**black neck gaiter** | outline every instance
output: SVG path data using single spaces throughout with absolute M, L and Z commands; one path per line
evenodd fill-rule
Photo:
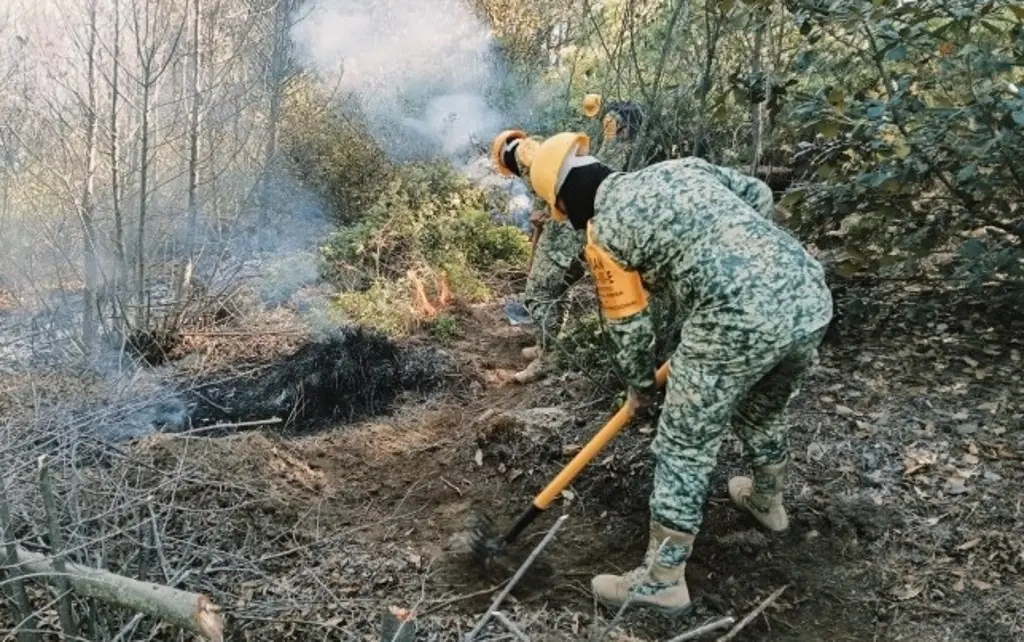
M 504 166 L 515 175 L 521 177 L 521 172 L 517 162 L 515 152 L 519 143 L 517 140 L 515 143 L 505 150 L 502 157 Z
M 588 222 L 594 215 L 594 205 L 597 190 L 606 177 L 614 172 L 600 162 L 577 167 L 569 171 L 559 191 L 559 195 L 566 208 L 566 214 L 575 230 L 585 229 Z

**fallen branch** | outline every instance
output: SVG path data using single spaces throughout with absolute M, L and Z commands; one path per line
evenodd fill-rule
M 170 437 L 176 437 L 189 436 L 222 429 L 230 429 L 278 424 L 283 422 L 282 418 L 277 417 L 268 418 L 268 419 L 233 422 L 220 423 L 209 425 L 172 433 L 167 433 L 163 436 Z
M 536 559 L 552 540 L 569 515 L 563 515 L 558 518 L 545 536 L 519 568 L 502 592 L 494 599 L 488 609 L 470 633 L 465 637 L 466 642 L 472 642 L 484 628 L 504 600 L 517 584 Z
M 725 635 L 716 639 L 716 642 L 726 642 L 732 639 L 744 628 L 759 615 L 779 597 L 790 585 L 787 584 L 778 589 L 770 595 L 745 617 Z
M 668 642 L 683 642 L 697 638 L 706 633 L 730 626 L 736 622 L 735 618 L 731 616 L 727 616 L 710 622 L 685 632 L 675 637 L 671 638 Z
M 206 596 L 121 576 L 107 571 L 65 562 L 66 578 L 75 592 L 81 595 L 146 614 L 167 621 L 179 628 L 193 632 L 212 642 L 223 642 L 223 620 L 216 605 Z M 15 566 L 44 581 L 55 584 L 64 576 L 57 572 L 52 558 L 17 547 L 12 560 L 9 550 L 0 550 L 0 564 Z
M 201 337 L 233 337 L 256 336 L 293 335 L 297 336 L 304 333 L 299 330 L 258 330 L 257 329 L 244 331 L 211 331 L 207 332 L 197 331 L 179 331 L 180 336 Z
M 530 642 L 528 637 L 512 622 L 510 618 L 501 611 L 495 611 L 493 617 L 503 624 L 507 630 L 509 630 L 516 638 L 522 642 Z

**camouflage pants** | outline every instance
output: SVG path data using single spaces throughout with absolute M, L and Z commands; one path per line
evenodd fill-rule
M 701 525 L 711 475 L 723 437 L 731 422 L 743 442 L 754 467 L 779 463 L 787 457 L 789 446 L 789 430 L 786 414 L 790 401 L 798 392 L 807 373 L 817 362 L 817 351 L 826 328 L 800 334 L 790 341 L 753 347 L 749 341 L 730 342 L 727 336 L 708 341 L 706 337 L 714 332 L 692 332 L 688 322 L 682 330 L 682 339 L 672 358 L 665 399 L 652 449 L 655 458 L 654 487 L 650 500 L 652 518 L 664 526 L 695 534 Z
M 584 243 L 583 233 L 575 231 L 570 225 L 550 220 L 545 222 L 534 253 L 532 268 L 528 278 L 523 303 L 534 321 L 537 344 L 544 350 L 551 349 L 562 327 L 565 313 L 565 294 L 569 288 L 581 279 L 585 273 L 581 253 Z

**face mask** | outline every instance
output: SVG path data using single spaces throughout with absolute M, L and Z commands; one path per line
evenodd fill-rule
M 503 152 L 502 159 L 504 166 L 510 171 L 517 176 L 521 176 L 521 174 L 515 154 L 516 149 L 521 141 L 517 139 L 506 145 Z
M 559 197 L 565 208 L 565 212 L 575 230 L 585 229 L 587 223 L 594 215 L 594 204 L 597 190 L 605 178 L 612 173 L 611 169 L 599 163 L 592 164 L 576 167 L 569 171 L 559 191 Z

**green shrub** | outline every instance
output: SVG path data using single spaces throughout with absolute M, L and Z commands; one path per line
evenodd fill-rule
M 442 313 L 435 318 L 429 325 L 429 333 L 434 339 L 443 344 L 449 343 L 453 339 L 458 336 L 460 332 L 458 319 L 450 314 Z
M 372 328 L 393 337 L 401 337 L 406 336 L 415 330 L 417 326 L 414 312 L 410 302 L 411 298 L 406 291 L 412 287 L 407 281 L 390 281 L 378 278 L 367 290 L 359 292 L 343 292 L 337 298 L 336 305 L 346 318 L 360 325 Z
M 293 82 L 283 109 L 281 133 L 281 149 L 289 162 L 291 171 L 298 179 L 326 202 L 336 221 L 348 223 L 358 218 L 364 210 L 377 200 L 379 188 L 391 178 L 393 170 L 385 152 L 375 143 L 355 105 L 336 105 L 327 99 L 308 76 L 298 76 Z
M 409 270 L 424 265 L 434 268 L 463 265 L 481 272 L 502 266 L 524 264 L 528 256 L 528 240 L 521 231 L 511 226 L 495 224 L 485 209 L 485 198 L 482 191 L 475 188 L 447 162 L 409 164 L 398 168 L 394 176 L 380 191 L 379 197 L 357 222 L 342 228 L 329 239 L 323 253 L 329 260 L 357 266 L 378 277 L 398 278 Z

